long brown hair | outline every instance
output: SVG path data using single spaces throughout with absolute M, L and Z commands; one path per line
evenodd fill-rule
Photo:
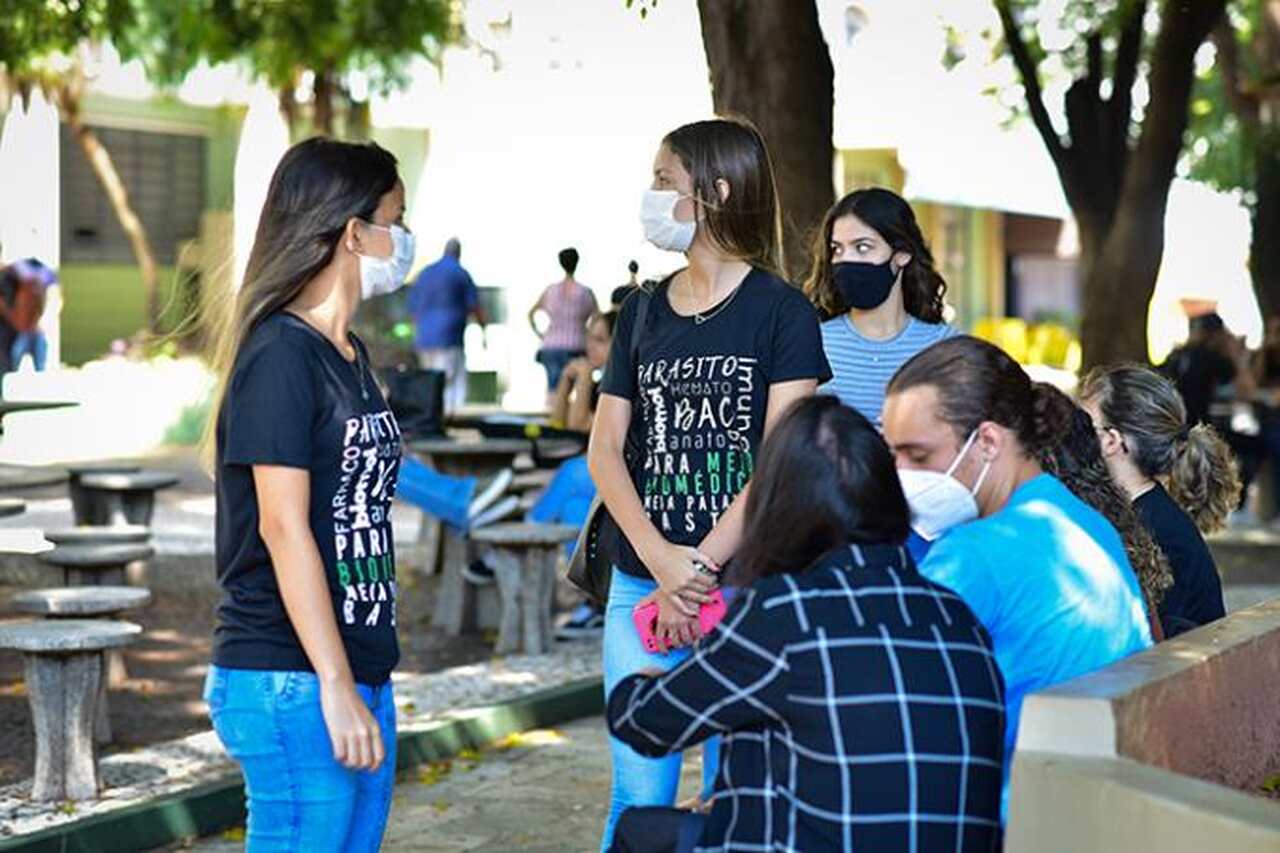
M 771 160 L 762 135 L 750 122 L 739 118 L 717 118 L 683 125 L 667 134 L 663 142 L 679 159 L 692 178 L 694 199 L 706 216 L 699 224 L 715 244 L 728 254 L 781 276 L 784 270 L 781 234 L 781 214 Z M 722 202 L 716 184 L 722 178 L 730 187 L 729 198 Z
M 877 430 L 860 414 L 829 395 L 816 395 L 795 403 L 764 442 L 745 508 L 745 536 L 728 574 L 732 583 L 745 586 L 765 575 L 802 572 L 827 551 L 845 544 L 902 544 L 909 531 L 909 511 L 890 451 Z
M 1059 406 L 1071 408 L 1070 426 L 1059 445 L 1041 450 L 1040 461 L 1045 469 L 1059 478 L 1073 494 L 1104 516 L 1120 534 L 1127 555 L 1151 612 L 1157 610 L 1167 590 L 1173 586 L 1174 580 L 1167 558 L 1137 514 L 1132 504 L 1112 479 L 1103 457 L 1094 424 L 1086 411 L 1074 405 L 1064 393 L 1056 389 L 1045 392 L 1061 396 Z
M 832 282 L 831 241 L 835 222 L 846 216 L 854 216 L 880 235 L 895 253 L 907 253 L 912 257 L 900 274 L 905 312 L 927 323 L 943 323 L 944 297 L 947 287 L 944 279 L 936 270 L 933 256 L 922 233 L 910 204 L 897 194 L 885 188 L 874 187 L 854 191 L 841 198 L 828 212 L 813 242 L 811 271 L 804 285 L 805 293 L 825 316 L 836 316 L 849 310 Z
M 1188 514 L 1202 533 L 1216 532 L 1225 526 L 1227 517 L 1237 504 L 1242 489 L 1237 463 L 1231 450 L 1213 428 L 1203 424 L 1188 426 L 1185 404 L 1173 383 L 1156 372 L 1138 365 L 1118 365 L 1094 369 L 1082 381 L 1079 397 L 1096 404 L 1106 422 L 1095 426 L 1115 428 L 1124 436 L 1125 445 L 1141 473 L 1150 479 L 1167 478 L 1170 495 Z
M 308 282 L 331 262 L 344 229 L 353 218 L 371 221 L 384 195 L 391 191 L 399 180 L 396 157 L 374 143 L 348 143 L 317 137 L 296 144 L 286 152 L 273 175 L 263 207 L 242 284 L 222 322 L 224 327 L 215 337 L 212 363 L 218 380 L 201 450 L 206 468 L 212 470 L 216 448 L 216 425 L 229 379 L 242 346 L 257 324 L 295 299 Z

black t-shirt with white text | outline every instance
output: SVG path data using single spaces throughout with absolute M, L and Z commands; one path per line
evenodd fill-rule
M 327 338 L 299 318 L 281 310 L 259 323 L 243 344 L 227 387 L 217 426 L 216 497 L 216 566 L 222 597 L 218 607 L 213 660 L 218 666 L 257 670 L 307 671 L 312 669 L 285 610 L 271 557 L 261 536 L 258 498 L 252 472 L 254 464 L 306 469 L 310 479 L 309 521 L 321 559 L 341 636 L 356 682 L 376 687 L 386 681 L 400 657 L 395 628 L 396 572 L 390 512 L 400 462 L 401 440 L 399 428 L 369 370 L 363 343 L 351 336 L 362 357 L 349 363 Z
M 777 383 L 810 379 L 825 383 L 831 374 L 822 346 L 817 313 L 800 291 L 765 270 L 752 269 L 735 292 L 703 314 L 705 322 L 676 314 L 669 304 L 669 278 L 649 293 L 637 292 L 627 299 L 619 318 L 600 392 L 629 400 L 632 405 L 632 434 L 643 451 L 633 465 L 633 483 L 650 520 L 670 543 L 697 546 L 748 483 L 764 431 L 769 387 Z M 618 569 L 639 577 L 651 577 L 625 537 L 619 537 Z M 636 311 L 640 299 L 649 300 L 637 354 L 633 360 Z

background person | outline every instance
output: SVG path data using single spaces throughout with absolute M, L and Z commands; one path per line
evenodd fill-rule
M 217 736 L 244 773 L 248 803 L 247 850 L 374 851 L 379 848 L 389 811 L 396 761 L 396 713 L 390 674 L 400 658 L 395 623 L 396 570 L 390 513 L 401 449 L 400 431 L 368 366 L 368 351 L 350 329 L 360 302 L 400 287 L 414 258 L 413 236 L 404 228 L 404 190 L 393 155 L 374 144 L 350 144 L 315 137 L 289 148 L 272 177 L 244 278 L 215 361 L 219 378 L 212 435 L 217 509 L 216 569 L 222 592 L 205 695 Z M 365 484 L 357 500 L 349 486 L 352 480 Z
M 475 284 L 470 275 L 460 264 L 461 245 L 457 237 L 447 240 L 442 258 L 420 271 L 409 295 L 407 308 L 415 323 L 415 346 L 421 368 L 443 371 L 446 378 L 445 403 L 446 412 L 453 412 L 465 404 L 467 395 L 467 375 L 465 359 L 464 334 L 468 319 L 474 319 L 483 328 L 488 321 Z
M 721 772 L 707 817 L 665 809 L 633 809 L 622 816 L 617 850 L 689 850 L 693 845 L 666 845 L 682 832 L 701 849 L 758 850 L 947 850 L 992 851 L 998 847 L 1005 698 L 989 636 L 964 602 L 951 591 L 922 577 L 902 546 L 910 518 L 891 456 L 878 432 L 864 417 L 826 395 L 796 403 L 767 438 L 747 502 L 744 539 L 729 580 L 742 588 L 724 622 L 696 646 L 692 657 L 668 673 L 647 672 L 625 678 L 610 694 L 607 712 L 611 732 L 644 754 L 657 756 L 687 748 L 714 734 L 724 735 Z
M 1041 467 L 1040 457 L 1062 443 L 1072 420 L 1072 404 L 1048 386 L 1034 384 L 1021 367 L 999 348 L 969 336 L 958 336 L 931 346 L 907 362 L 890 382 L 884 410 L 884 429 L 916 520 L 943 530 L 919 568 L 924 576 L 955 591 L 969 605 L 992 637 L 1006 688 L 1004 815 L 1007 819 L 1008 782 L 1024 695 L 1101 668 L 1153 644 L 1144 599 L 1120 536 L 1107 520 Z
M 1241 486 L 1233 454 L 1211 426 L 1188 423 L 1183 400 L 1169 380 L 1144 367 L 1127 365 L 1094 369 L 1083 381 L 1079 392 L 1082 404 L 1091 416 L 1112 478 L 1125 493 L 1170 563 L 1174 582 L 1158 610 L 1166 638 L 1226 616 L 1221 579 L 1203 535 L 1225 528 L 1229 513 L 1237 504 Z
M 13 339 L 9 349 L 9 361 L 12 370 L 18 370 L 24 357 L 30 355 L 35 371 L 42 371 L 46 368 L 48 344 L 40 323 L 45 311 L 48 288 L 58 285 L 58 278 L 55 272 L 36 258 L 28 258 L 12 264 L 8 272 L 12 277 L 12 291 L 6 295 L 7 299 L 0 299 L 0 316 L 13 331 Z
M 566 248 L 559 253 L 558 259 L 565 276 L 561 281 L 547 287 L 529 312 L 528 317 L 530 326 L 541 341 L 536 359 L 545 367 L 549 393 L 555 392 L 564 369 L 570 362 L 583 356 L 586 348 L 585 331 L 587 321 L 599 311 L 594 292 L 573 278 L 580 260 L 576 249 Z M 547 316 L 548 324 L 544 332 L 538 327 L 537 317 L 541 314 Z
M 888 189 L 872 188 L 850 192 L 828 211 L 813 247 L 812 269 L 804 290 L 827 320 L 822 324 L 823 345 L 834 376 L 823 388 L 879 426 L 886 386 L 898 368 L 919 351 L 956 333 L 943 319 L 946 283 L 934 266 L 934 260 L 908 202 Z
M 779 207 L 768 152 L 759 131 L 744 122 L 719 119 L 681 126 L 665 137 L 653 161 L 653 182 L 642 198 L 641 219 L 646 238 L 660 249 L 685 253 L 689 266 L 658 284 L 652 292 L 638 291 L 623 306 L 602 387 L 589 452 L 590 471 L 613 521 L 621 530 L 606 612 L 604 666 L 606 692 L 626 676 L 649 665 L 668 669 L 683 660 L 699 634 L 698 612 L 716 581 L 715 570 L 735 555 L 742 537 L 745 496 L 759 443 L 792 402 L 810 395 L 829 375 L 814 310 L 801 293 L 782 279 Z M 672 805 L 680 776 L 680 757 L 646 758 L 615 737 L 610 740 L 614 785 L 601 849 L 609 849 L 618 816 L 630 805 Z M 633 607 L 648 602 L 658 603 L 657 639 L 673 651 L 658 655 L 645 650 L 632 619 Z M 708 790 L 718 765 L 713 746 L 704 755 L 704 791 Z M 629 435 L 638 451 L 628 458 Z M 635 323 L 643 305 L 644 325 Z

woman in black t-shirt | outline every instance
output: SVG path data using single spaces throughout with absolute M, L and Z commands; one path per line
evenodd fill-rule
M 245 275 L 217 356 L 220 379 L 212 437 L 216 480 L 216 570 L 222 593 L 205 696 L 218 737 L 244 772 L 248 802 L 247 850 L 368 851 L 378 850 L 388 814 L 395 767 L 395 710 L 389 676 L 399 657 L 395 628 L 395 564 L 389 512 L 400 460 L 400 431 L 369 369 L 367 351 L 349 328 L 361 301 L 401 286 L 415 255 L 412 235 L 403 227 L 404 191 L 393 155 L 373 144 L 350 144 L 316 138 L 288 150 L 272 179 Z
M 768 153 L 759 132 L 744 122 L 716 119 L 683 126 L 668 134 L 655 157 L 652 186 L 644 195 L 641 218 L 646 238 L 660 249 L 685 253 L 689 265 L 650 290 L 633 293 L 621 310 L 601 390 L 589 454 L 591 472 L 607 508 L 622 531 L 606 613 L 604 659 L 606 693 L 626 676 L 646 668 L 669 669 L 685 658 L 699 635 L 698 611 L 716 585 L 718 570 L 733 557 L 743 535 L 743 505 L 757 449 L 767 430 L 793 401 L 812 394 L 830 376 L 814 310 L 802 293 L 781 278 L 779 211 Z M 669 805 L 674 801 L 681 758 L 646 759 L 617 739 L 611 739 L 613 774 L 612 802 L 601 846 L 608 849 L 618 817 L 627 807 Z M 634 607 L 649 601 L 659 605 L 656 634 L 667 653 L 649 653 L 631 620 Z M 707 789 L 719 768 L 714 746 L 703 761 Z
M 1166 639 L 1226 615 L 1220 578 L 1203 535 L 1223 528 L 1242 491 L 1237 466 L 1230 449 L 1210 425 L 1189 422 L 1187 408 L 1172 381 L 1151 370 L 1133 364 L 1098 368 L 1084 378 L 1079 391 L 1081 405 L 1090 415 L 1112 478 L 1127 494 L 1142 521 L 1168 559 L 1174 582 L 1157 608 Z

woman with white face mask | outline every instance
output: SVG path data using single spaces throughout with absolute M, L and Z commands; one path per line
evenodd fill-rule
M 288 150 L 272 178 L 246 271 L 216 357 L 219 381 L 208 447 L 214 458 L 217 499 L 216 571 L 222 593 L 205 696 L 217 735 L 244 772 L 248 802 L 247 850 L 377 851 L 388 815 L 395 765 L 395 709 L 389 676 L 399 657 L 395 623 L 395 564 L 390 513 L 400 459 L 400 431 L 369 369 L 367 350 L 349 328 L 361 301 L 400 287 L 414 258 L 414 240 L 403 224 L 405 193 L 393 155 L 373 144 L 348 144 L 316 137 Z
M 1033 383 L 1022 368 L 998 347 L 968 336 L 949 339 L 921 352 L 903 366 L 889 383 L 884 410 L 884 433 L 895 458 L 918 533 L 936 538 L 920 567 L 922 575 L 959 593 L 991 634 L 1006 687 L 1004 817 L 1008 814 L 1008 783 L 1022 699 L 1027 694 L 1105 666 L 1152 644 L 1144 599 L 1119 535 L 1108 521 L 1042 468 L 1038 459 L 1060 443 L 1071 424 L 1075 406 L 1064 395 Z
M 589 455 L 591 474 L 619 532 L 605 623 L 604 664 L 606 694 L 627 675 L 648 668 L 670 669 L 685 659 L 699 636 L 699 611 L 716 585 L 718 569 L 733 557 L 741 540 L 744 505 L 756 452 L 766 432 L 794 400 L 809 395 L 829 376 L 815 312 L 802 293 L 781 278 L 780 213 L 768 154 L 760 133 L 744 122 L 716 119 L 683 126 L 667 134 L 654 159 L 652 184 L 642 200 L 641 221 L 646 238 L 659 248 L 685 254 L 687 265 L 651 290 L 632 293 L 621 310 L 598 402 Z M 609 848 L 618 816 L 628 807 L 672 805 L 680 775 L 680 756 L 647 759 L 619 740 L 611 739 L 613 774 L 612 802 L 601 849 Z M 659 605 L 655 634 L 664 652 L 647 652 L 632 619 L 633 607 L 652 601 Z M 709 784 L 719 766 L 713 747 L 705 759 L 704 778 Z

